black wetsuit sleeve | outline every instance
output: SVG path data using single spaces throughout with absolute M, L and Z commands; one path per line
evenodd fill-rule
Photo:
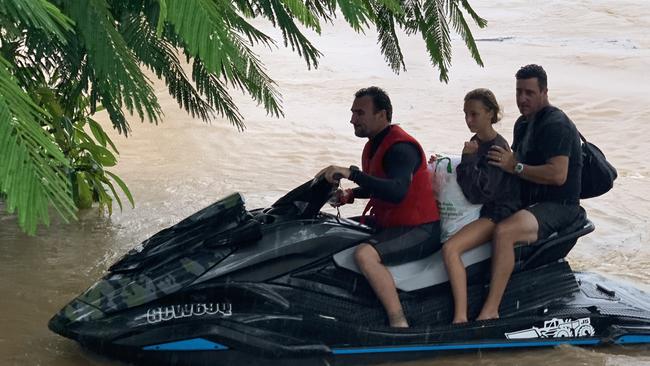
M 506 173 L 501 169 L 495 166 L 488 164 L 484 154 L 479 153 L 475 154 L 463 154 L 461 162 L 456 169 L 457 181 L 464 195 L 473 204 L 483 204 L 494 201 L 506 187 L 502 187 Z
M 362 198 L 360 199 L 370 198 L 370 192 L 361 187 L 357 187 L 353 189 L 353 196 L 356 198 Z M 354 174 L 354 173 L 355 172 L 351 173 Z
M 412 144 L 404 142 L 393 145 L 384 155 L 383 164 L 384 171 L 386 172 L 387 178 L 380 178 L 368 175 L 360 171 L 353 171 L 350 176 L 351 180 L 360 186 L 355 190 L 355 197 L 362 198 L 366 198 L 373 197 L 393 203 L 399 203 L 404 199 L 408 191 L 413 175 L 417 168 L 421 163 L 421 156 L 418 148 Z

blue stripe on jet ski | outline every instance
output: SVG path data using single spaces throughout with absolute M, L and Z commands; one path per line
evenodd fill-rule
M 646 343 L 650 343 L 650 335 L 624 335 L 617 339 L 615 343 L 620 344 L 635 344 Z
M 228 349 L 228 347 L 218 343 L 214 342 L 201 338 L 193 338 L 195 339 L 190 339 L 154 345 L 143 347 L 143 350 L 152 351 L 188 351 L 211 350 L 223 350 Z
M 379 353 L 402 352 L 432 351 L 443 350 L 456 350 L 479 349 L 508 348 L 531 347 L 537 347 L 554 346 L 563 344 L 576 345 L 594 345 L 600 342 L 598 339 L 586 339 L 584 340 L 550 341 L 525 342 L 497 343 L 456 344 L 438 345 L 407 346 L 405 347 L 384 347 L 362 348 L 344 348 L 332 349 L 333 354 L 358 354 Z

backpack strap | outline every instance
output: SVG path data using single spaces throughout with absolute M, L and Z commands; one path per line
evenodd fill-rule
M 584 136 L 577 130 L 577 126 L 576 128 L 576 132 L 577 131 L 579 136 L 583 143 L 587 144 L 588 142 Z

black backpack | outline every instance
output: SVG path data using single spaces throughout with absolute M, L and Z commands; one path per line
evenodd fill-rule
M 607 192 L 613 187 L 613 183 L 617 176 L 617 170 L 606 160 L 605 156 L 597 146 L 587 141 L 582 134 L 578 133 L 583 143 L 582 144 L 582 153 L 583 161 L 580 198 L 585 199 L 599 196 Z

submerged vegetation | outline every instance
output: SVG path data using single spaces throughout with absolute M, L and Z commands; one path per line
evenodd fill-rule
M 316 68 L 321 54 L 302 31 L 307 28 L 320 34 L 321 22 L 329 22 L 341 15 L 357 33 L 371 27 L 376 29 L 381 50 L 391 68 L 397 73 L 405 69 L 397 31 L 423 36 L 433 67 L 438 68 L 440 81 L 447 81 L 451 58 L 451 30 L 461 36 L 477 63 L 482 63 L 466 17 L 482 28 L 487 22 L 477 15 L 466 0 L 232 0 L 2 0 L 0 4 L 0 194 L 9 213 L 17 213 L 20 226 L 32 235 L 39 223 L 49 224 L 48 210 L 51 205 L 65 220 L 74 219 L 77 209 L 89 207 L 95 202 L 112 213 L 114 200 L 122 208 L 117 187 L 133 205 L 133 199 L 123 180 L 104 168 L 115 166 L 117 150 L 101 126 L 91 117 L 100 110 L 106 110 L 114 129 L 126 136 L 130 130 L 127 114 L 142 121 L 159 122 L 162 110 L 143 69 L 148 69 L 166 84 L 169 94 L 192 116 L 207 120 L 219 116 L 243 130 L 243 119 L 229 93 L 238 90 L 248 95 L 274 117 L 283 116 L 279 91 L 251 47 L 260 44 L 274 49 L 276 42 L 250 23 L 250 19 L 263 18 L 282 31 L 284 47 L 291 47 L 305 62 L 308 68 Z M 190 75 L 182 69 L 185 62 L 190 64 Z

